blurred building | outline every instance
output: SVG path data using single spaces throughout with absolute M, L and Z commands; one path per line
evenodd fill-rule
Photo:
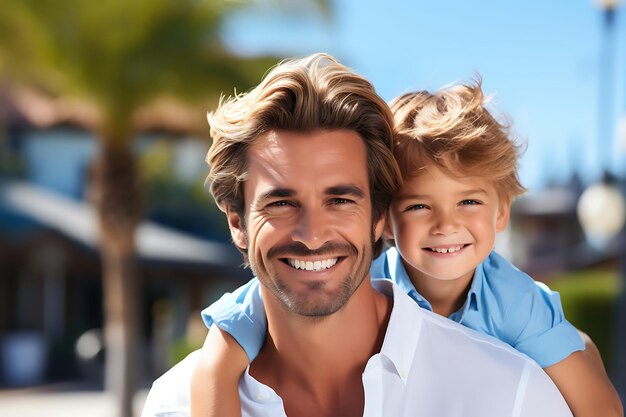
M 48 381 L 82 378 L 98 380 L 101 376 L 101 366 L 103 355 L 100 333 L 103 325 L 101 275 L 98 232 L 93 208 L 85 199 L 85 180 L 90 161 L 97 150 L 97 144 L 91 135 L 68 121 L 61 120 L 42 126 L 32 119 L 6 91 L 0 98 L 0 161 L 0 385 L 9 386 L 37 384 Z M 137 248 L 139 259 L 139 277 L 143 284 L 143 332 L 146 378 L 151 379 L 169 365 L 172 345 L 184 343 L 189 317 L 196 317 L 192 329 L 200 323 L 199 310 L 227 290 L 235 288 L 248 278 L 248 273 L 241 268 L 241 256 L 230 243 L 221 225 L 211 226 L 210 213 L 196 210 L 194 217 L 182 212 L 179 229 L 172 210 L 149 210 L 147 219 L 137 229 Z M 171 156 L 163 167 L 180 182 L 190 182 L 203 175 L 205 146 L 198 141 L 167 133 L 158 135 L 145 135 L 137 144 L 138 155 L 150 151 L 156 138 L 169 136 Z M 178 202 L 172 206 L 190 206 L 189 202 Z
M 577 214 L 577 203 L 584 188 L 576 175 L 565 185 L 553 186 L 521 196 L 513 204 L 511 216 L 511 227 L 512 235 L 507 244 L 510 251 L 510 258 L 514 264 L 538 280 L 549 281 L 551 277 L 569 271 L 601 266 L 617 269 L 619 254 L 617 240 L 611 242 L 606 248 L 595 248 L 590 245 L 580 225 Z

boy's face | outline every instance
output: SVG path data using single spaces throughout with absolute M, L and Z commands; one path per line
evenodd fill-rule
M 496 232 L 504 230 L 508 222 L 511 201 L 500 199 L 493 183 L 487 180 L 475 177 L 456 178 L 446 174 L 434 166 L 428 166 L 418 175 L 405 180 L 401 190 L 392 203 L 390 210 L 390 222 L 386 231 L 387 237 L 393 237 L 409 274 L 412 280 L 427 278 L 442 280 L 461 280 L 470 281 L 477 266 L 488 256 L 494 245 Z

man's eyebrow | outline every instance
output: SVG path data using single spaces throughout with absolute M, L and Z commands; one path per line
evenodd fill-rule
M 332 186 L 325 189 L 325 194 L 329 195 L 340 196 L 352 196 L 360 198 L 364 198 L 365 194 L 363 190 L 359 187 L 355 185 L 347 184 L 342 184 L 340 185 Z
M 255 199 L 255 203 L 257 203 L 276 198 L 292 197 L 296 194 L 295 190 L 286 188 L 274 188 L 260 195 Z

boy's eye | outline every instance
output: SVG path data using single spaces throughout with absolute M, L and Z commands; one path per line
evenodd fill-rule
M 427 206 L 423 204 L 414 204 L 405 208 L 405 211 L 411 211 L 425 209 L 427 208 Z
M 480 201 L 471 199 L 466 199 L 468 200 L 463 200 L 458 204 L 463 205 L 478 205 L 482 204 Z

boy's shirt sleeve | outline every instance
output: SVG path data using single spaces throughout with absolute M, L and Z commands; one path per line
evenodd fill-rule
M 513 347 L 535 360 L 543 368 L 556 364 L 569 356 L 573 352 L 586 349 L 576 328 L 565 319 L 560 299 L 558 292 L 551 291 L 544 283 L 534 282 L 535 289 L 527 292 L 516 302 L 510 304 L 506 315 L 517 318 L 517 328 L 519 332 L 514 339 Z M 527 320 L 520 320 L 526 315 Z
M 543 368 L 553 365 L 568 357 L 573 352 L 586 349 L 577 330 L 564 316 L 559 293 L 549 289 L 545 284 L 535 281 L 529 276 L 518 269 L 497 253 L 492 252 L 477 270 L 474 279 L 482 279 L 479 297 L 485 329 L 477 328 L 502 340 L 534 360 Z
M 258 279 L 254 278 L 246 284 L 240 287 L 231 293 L 225 293 L 222 297 L 201 312 L 204 323 L 209 327 L 214 324 L 231 335 L 239 344 L 243 348 L 251 362 L 256 358 L 265 340 L 267 325 L 266 317 Z

